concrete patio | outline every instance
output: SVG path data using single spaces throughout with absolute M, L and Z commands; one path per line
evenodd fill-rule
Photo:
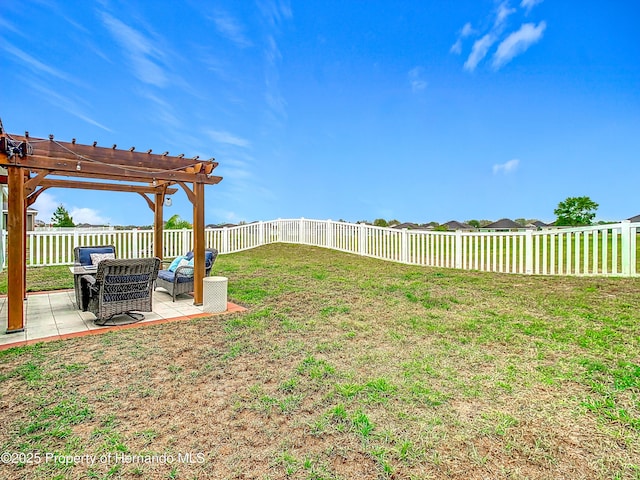
M 213 313 L 203 312 L 202 306 L 193 306 L 193 298 L 189 295 L 181 295 L 173 302 L 171 296 L 161 290 L 154 292 L 152 312 L 144 312 L 145 319 L 137 323 L 127 324 L 131 319 L 122 315 L 116 316 L 105 326 L 99 326 L 94 323 L 95 316 L 89 312 L 83 312 L 76 307 L 74 289 L 54 292 L 29 293 L 25 302 L 25 328 L 23 332 L 7 334 L 7 296 L 0 297 L 0 350 L 17 346 L 46 341 L 58 340 L 86 335 L 104 333 L 117 329 L 148 326 L 154 324 L 244 311 L 244 308 L 229 302 L 226 311 L 221 313 Z

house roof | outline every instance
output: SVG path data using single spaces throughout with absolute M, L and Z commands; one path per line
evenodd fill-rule
M 38 210 L 28 207 L 26 211 L 28 214 L 32 214 L 36 215 L 38 214 Z M 4 214 L 8 213 L 8 209 L 7 208 L 3 208 L 2 211 Z
M 420 224 L 422 225 L 418 225 L 415 229 L 420 230 L 432 230 L 434 229 L 434 225 L 430 224 Z
M 392 228 L 399 229 L 413 229 L 418 228 L 418 224 L 409 222 L 403 222 L 405 223 L 401 223 L 393 225 Z
M 455 220 L 451 220 L 451 221 L 444 223 L 443 225 L 447 227 L 448 230 L 472 230 L 475 228 L 465 223 L 456 221 Z
M 548 226 L 547 224 L 539 220 L 535 220 L 537 221 L 532 222 L 532 226 L 533 225 L 537 227 L 544 227 Z
M 487 225 L 481 228 L 488 229 L 521 229 L 526 228 L 512 220 L 507 218 L 504 218 L 497 221 Z
M 640 215 L 638 215 L 628 218 L 628 220 L 635 223 L 636 222 L 640 222 Z

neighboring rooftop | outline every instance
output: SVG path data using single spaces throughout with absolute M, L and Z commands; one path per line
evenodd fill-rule
M 474 227 L 463 222 L 460 222 L 453 220 L 450 221 L 443 224 L 442 225 L 447 227 L 448 230 L 474 230 Z
M 512 220 L 507 218 L 504 218 L 490 224 L 484 226 L 482 229 L 496 229 L 505 230 L 518 229 L 522 229 L 527 228 Z

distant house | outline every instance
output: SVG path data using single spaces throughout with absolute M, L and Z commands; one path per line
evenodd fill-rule
M 225 228 L 229 228 L 237 226 L 237 225 L 229 223 L 225 223 L 227 224 L 209 224 L 204 227 L 207 229 L 212 229 Z
M 430 222 L 430 223 L 421 224 L 416 227 L 415 229 L 417 230 L 430 231 L 434 230 L 435 227 L 434 222 Z
M 81 229 L 106 230 L 110 230 L 112 229 L 110 225 L 98 224 L 81 223 L 76 225 L 76 228 Z
M 446 226 L 447 230 L 456 231 L 454 230 L 472 231 L 476 229 L 474 227 L 463 222 L 460 222 L 453 220 L 440 225 L 442 226 Z
M 547 228 L 549 225 L 541 221 L 537 220 L 533 222 L 532 222 L 525 227 L 532 229 L 539 230 L 540 230 L 544 228 Z
M 27 208 L 27 230 L 30 231 L 34 230 L 36 223 L 35 217 L 37 216 L 38 212 L 36 209 Z M 8 213 L 7 205 L 5 204 L 2 211 L 3 217 L 3 221 L 2 225 L 5 230 L 7 229 Z
M 490 224 L 484 226 L 479 229 L 482 231 L 514 231 L 524 230 L 528 229 L 520 224 L 519 224 L 514 221 L 507 218 L 504 218 Z
M 636 216 L 631 217 L 626 220 L 628 220 L 633 223 L 639 223 L 640 221 L 640 215 L 636 215 Z
M 419 225 L 415 223 L 408 222 L 404 222 L 404 223 L 395 224 L 390 228 L 399 229 L 415 229 L 419 228 Z

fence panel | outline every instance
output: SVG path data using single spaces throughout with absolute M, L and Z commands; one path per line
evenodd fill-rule
M 205 230 L 205 244 L 216 249 L 222 254 L 237 252 L 276 242 L 297 243 L 334 249 L 364 256 L 417 265 L 494 272 L 547 275 L 612 275 L 635 276 L 640 272 L 640 256 L 637 251 L 639 247 L 640 223 L 623 222 L 615 224 L 536 231 L 498 232 L 443 232 L 416 230 L 402 230 L 327 220 L 283 219 L 222 228 Z M 27 232 L 27 266 L 64 265 L 73 264 L 73 248 L 80 245 L 115 245 L 119 258 L 147 257 L 153 255 L 153 230 L 94 230 L 58 229 Z M 193 233 L 190 229 L 164 231 L 164 257 L 171 258 L 183 254 L 192 248 Z M 6 249 L 6 232 L 2 231 L 4 245 Z

